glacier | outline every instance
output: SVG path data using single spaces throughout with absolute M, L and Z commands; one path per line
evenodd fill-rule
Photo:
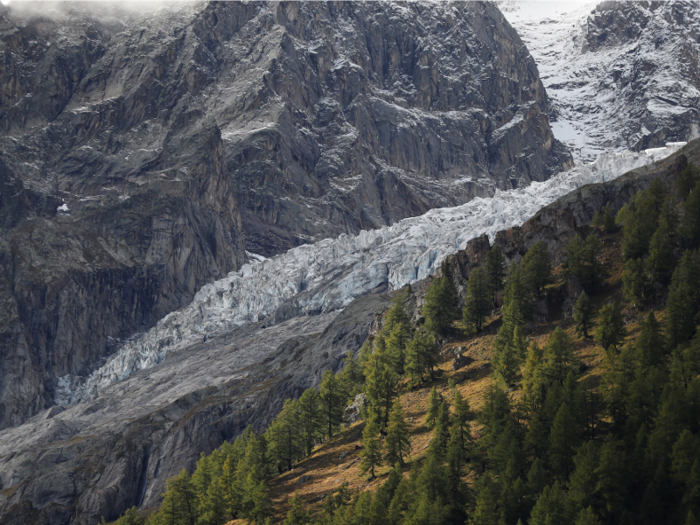
M 486 233 L 492 239 L 498 231 L 521 225 L 545 206 L 580 186 L 611 180 L 631 170 L 661 159 L 676 151 L 686 143 L 671 143 L 665 147 L 641 152 L 614 152 L 602 154 L 592 163 L 577 166 L 544 182 L 534 182 L 527 187 L 506 191 L 496 190 L 492 197 L 475 199 L 461 206 L 431 210 L 422 216 L 405 219 L 391 226 L 338 237 L 300 246 L 268 259 L 249 253 L 249 263 L 222 279 L 201 287 L 191 304 L 164 317 L 153 328 L 126 341 L 106 363 L 85 379 L 74 376 L 65 376 L 58 379 L 55 401 L 58 405 L 68 405 L 98 396 L 101 389 L 140 370 L 152 367 L 165 360 L 168 354 L 250 323 L 262 321 L 284 304 L 296 315 L 326 313 L 341 309 L 354 299 L 381 287 L 397 289 L 431 275 L 447 256 L 465 248 L 468 241 Z

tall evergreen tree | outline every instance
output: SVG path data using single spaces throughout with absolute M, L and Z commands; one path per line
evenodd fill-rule
M 312 388 L 304 391 L 298 400 L 299 418 L 299 424 L 301 432 L 301 436 L 306 456 L 310 455 L 317 440 L 323 432 L 323 423 L 320 397 L 316 389 Z
M 406 351 L 406 371 L 412 379 L 414 384 L 422 383 L 424 374 L 428 372 L 430 378 L 434 378 L 434 369 L 438 362 L 440 350 L 434 339 L 431 335 L 424 334 L 420 330 L 416 330 L 412 340 L 408 343 Z
M 427 411 L 425 423 L 427 428 L 431 429 L 435 426 L 443 400 L 442 396 L 438 393 L 436 388 L 437 387 L 433 386 L 430 392 Z
M 645 264 L 642 258 L 631 258 L 626 261 L 623 277 L 623 290 L 625 298 L 635 306 L 639 307 L 644 306 L 649 298 L 651 291 L 651 283 L 649 279 Z
M 465 304 L 463 311 L 463 321 L 465 326 L 470 331 L 481 332 L 486 317 L 491 313 L 493 305 L 492 292 L 489 286 L 488 277 L 484 269 L 480 268 L 476 268 L 471 273 L 468 280 Z
M 571 371 L 575 369 L 575 360 L 573 352 L 573 347 L 567 334 L 558 326 L 549 338 L 544 350 L 544 357 L 545 367 L 544 372 L 549 381 L 563 385 L 566 378 Z
M 290 509 L 287 514 L 287 517 L 283 523 L 286 525 L 308 525 L 312 522 L 310 514 L 306 508 L 302 499 L 296 492 L 289 501 Z
M 404 464 L 404 459 L 410 452 L 411 448 L 409 427 L 406 421 L 405 413 L 399 401 L 395 401 L 390 414 L 387 430 L 386 443 L 386 454 L 385 459 L 388 464 Z
M 298 406 L 295 400 L 287 399 L 284 403 L 282 410 L 274 420 L 266 432 L 267 440 L 270 447 L 270 455 L 277 464 L 281 467 L 291 470 L 295 461 L 301 457 L 304 449 L 300 437 L 300 431 L 298 410 Z
M 485 263 L 485 269 L 487 276 L 489 288 L 492 294 L 502 289 L 503 287 L 505 276 L 505 263 L 501 248 L 495 244 L 492 249 L 487 253 Z
M 552 273 L 551 256 L 544 241 L 537 241 L 528 251 L 523 259 L 522 265 L 524 280 L 529 289 L 539 298 L 545 286 L 551 282 L 552 278 Z
M 411 338 L 409 327 L 405 324 L 401 323 L 395 323 L 393 328 L 386 339 L 386 352 L 387 358 L 397 375 L 403 375 L 405 370 L 406 360 L 406 348 Z
M 694 249 L 700 247 L 700 181 L 698 181 L 688 196 L 684 204 L 684 214 L 683 212 L 680 228 L 680 232 L 686 243 L 689 248 Z
M 627 334 L 627 330 L 625 326 L 621 311 L 618 302 L 612 304 L 603 306 L 599 312 L 599 318 L 598 327 L 595 334 L 596 341 L 606 349 L 611 348 L 616 350 Z
M 574 449 L 579 445 L 579 435 L 577 429 L 577 424 L 571 411 L 566 403 L 562 403 L 553 422 L 550 436 L 549 457 L 550 462 L 553 472 L 558 475 L 560 480 L 566 480 L 573 467 L 573 463 Z
M 366 377 L 365 393 L 370 406 L 370 410 L 377 416 L 377 421 L 381 429 L 385 427 L 388 421 L 390 410 L 397 395 L 398 383 L 398 376 L 380 351 L 375 351 L 368 362 L 365 373 Z
M 423 311 L 425 318 L 425 329 L 437 336 L 444 336 L 451 327 L 454 321 L 459 319 L 458 296 L 452 280 L 449 276 L 448 266 L 443 264 L 443 276 L 434 279 L 426 293 Z
M 690 164 L 680 172 L 675 182 L 675 188 L 677 197 L 682 200 L 686 199 L 691 191 L 700 180 L 700 170 L 695 166 Z
M 585 291 L 582 291 L 578 299 L 574 308 L 574 319 L 576 323 L 576 327 L 579 334 L 584 338 L 589 338 L 589 330 L 591 329 L 594 312 L 594 308 L 588 296 Z
M 375 468 L 381 464 L 383 455 L 382 452 L 382 443 L 380 437 L 379 427 L 372 417 L 366 424 L 364 431 L 363 429 L 362 440 L 363 448 L 359 455 L 361 456 L 360 469 L 364 473 L 370 472 L 371 479 L 375 478 Z
M 332 371 L 326 370 L 323 375 L 320 387 L 320 401 L 322 405 L 322 416 L 327 438 L 329 439 L 333 436 L 334 432 L 343 422 L 345 405 L 348 395 L 344 389 L 343 385 Z
M 645 271 L 650 277 L 653 282 L 657 282 L 664 285 L 668 284 L 672 275 L 673 267 L 673 252 L 674 246 L 671 237 L 672 232 L 667 220 L 661 219 L 660 223 L 650 241 L 650 253 L 644 264 Z
M 565 250 L 566 259 L 565 264 L 567 274 L 577 278 L 585 290 L 592 291 L 597 287 L 602 275 L 602 266 L 598 259 L 602 248 L 602 244 L 596 236 L 591 234 L 586 237 L 584 242 L 578 235 L 570 241 Z

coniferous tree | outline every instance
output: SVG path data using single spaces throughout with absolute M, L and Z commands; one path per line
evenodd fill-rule
M 391 331 L 386 339 L 386 354 L 389 361 L 394 370 L 397 375 L 403 375 L 405 370 L 406 360 L 406 347 L 411 339 L 408 326 L 402 323 L 395 323 L 394 327 Z
M 700 288 L 700 266 L 697 261 L 697 252 L 686 251 L 672 276 L 666 307 L 665 331 L 671 348 L 690 340 L 695 330 L 695 316 L 698 310 L 698 300 Z
M 178 476 L 170 479 L 166 483 L 166 490 L 163 502 L 158 513 L 161 524 L 184 525 L 195 525 L 197 521 L 198 517 L 196 510 L 196 498 L 189 474 L 186 469 L 183 469 Z
M 588 296 L 585 291 L 582 291 L 578 299 L 574 308 L 574 320 L 575 320 L 578 333 L 584 338 L 589 338 L 589 330 L 591 329 L 593 320 L 594 310 L 593 306 Z
M 474 419 L 474 414 L 471 409 L 468 402 L 461 394 L 459 390 L 455 389 L 454 392 L 454 427 L 459 432 L 460 444 L 465 452 L 466 452 L 469 446 L 471 439 L 470 421 Z
M 544 350 L 544 373 L 550 382 L 555 382 L 563 386 L 565 380 L 569 373 L 575 366 L 575 360 L 573 352 L 573 347 L 567 334 L 558 326 L 549 338 Z
M 667 220 L 662 219 L 650 242 L 650 251 L 649 256 L 644 263 L 645 273 L 649 275 L 651 280 L 665 285 L 669 283 L 673 269 L 673 251 L 674 247 L 671 237 L 671 228 Z
M 134 506 L 127 510 L 124 515 L 117 520 L 114 525 L 144 525 L 144 520 L 139 516 L 137 507 Z
M 537 344 L 536 341 L 532 341 L 528 349 L 523 375 L 523 399 L 529 411 L 535 413 L 543 406 L 544 402 L 547 377 L 545 366 L 543 362 L 543 352 Z
M 451 327 L 454 321 L 459 319 L 458 296 L 452 280 L 448 274 L 448 269 L 447 265 L 443 265 L 443 276 L 434 279 L 426 293 L 423 311 L 425 318 L 425 329 L 437 336 L 444 336 Z
M 439 358 L 439 348 L 432 336 L 423 333 L 418 330 L 414 334 L 413 339 L 408 343 L 406 351 L 406 371 L 412 379 L 414 384 L 422 383 L 424 373 L 427 372 L 431 378 L 434 378 L 434 370 Z
M 590 291 L 594 290 L 597 286 L 601 278 L 602 272 L 602 267 L 598 259 L 602 248 L 602 244 L 596 236 L 591 234 L 586 237 L 584 242 L 578 235 L 570 241 L 565 250 L 566 259 L 565 263 L 566 271 L 569 276 L 575 276 L 579 281 L 584 289 Z
M 358 358 L 356 358 L 353 352 L 348 352 L 343 360 L 344 366 L 342 371 L 337 375 L 337 379 L 340 385 L 340 389 L 346 394 L 346 399 L 353 399 L 356 395 L 360 393 L 361 388 L 365 381 L 363 370 Z
M 528 525 L 570 525 L 572 519 L 571 510 L 565 495 L 558 484 L 547 486 L 540 495 L 532 511 Z
M 375 478 L 375 468 L 381 464 L 383 455 L 382 452 L 382 443 L 380 437 L 379 427 L 372 417 L 367 423 L 362 435 L 362 440 L 363 448 L 360 454 L 361 459 L 360 468 L 363 473 L 370 472 L 371 479 Z
M 334 431 L 343 423 L 344 416 L 345 402 L 348 396 L 347 392 L 343 389 L 343 385 L 332 371 L 326 370 L 323 375 L 320 387 L 320 400 L 322 407 L 322 415 L 327 438 L 330 439 L 333 435 Z
M 446 451 L 449 438 L 451 424 L 450 417 L 449 407 L 446 401 L 443 399 L 441 403 L 435 423 L 435 429 L 433 441 L 442 458 Z
M 308 525 L 312 522 L 310 514 L 306 508 L 300 496 L 295 492 L 291 499 L 290 497 L 289 504 L 291 507 L 287 514 L 287 517 L 283 523 L 286 525 Z
M 287 399 L 284 403 L 282 410 L 271 424 L 266 433 L 270 449 L 270 456 L 278 465 L 287 469 L 291 470 L 295 461 L 302 456 L 303 446 L 300 439 L 300 431 L 297 401 Z
M 545 286 L 551 282 L 552 278 L 552 274 L 551 257 L 544 241 L 537 241 L 528 251 L 523 259 L 522 266 L 523 276 L 527 287 L 539 298 Z
M 605 232 L 609 234 L 614 232 L 617 228 L 614 215 L 609 205 L 605 205 L 603 209 L 602 220 L 602 225 Z
M 619 305 L 616 301 L 615 303 L 603 306 L 599 312 L 599 318 L 598 327 L 595 334 L 596 341 L 606 349 L 611 348 L 616 350 L 627 334 L 627 332 Z
M 643 306 L 647 301 L 650 295 L 651 287 L 643 259 L 638 258 L 636 259 L 628 259 L 625 264 L 625 268 L 623 276 L 623 290 L 625 298 L 635 306 Z
M 574 525 L 600 525 L 600 521 L 595 513 L 590 506 L 579 512 Z
M 223 482 L 220 478 L 216 478 L 212 482 L 201 499 L 200 511 L 199 516 L 198 525 L 221 525 L 227 522 L 227 505 Z
M 389 465 L 398 463 L 403 466 L 405 457 L 410 453 L 411 448 L 409 427 L 406 421 L 405 413 L 399 401 L 395 401 L 390 414 L 386 438 L 386 461 Z
M 434 428 L 435 425 L 440 412 L 440 408 L 444 400 L 437 390 L 435 386 L 433 386 L 430 392 L 426 417 L 425 423 L 427 428 L 430 429 Z
M 306 456 L 310 455 L 317 440 L 323 432 L 323 423 L 320 397 L 316 389 L 312 388 L 304 391 L 298 400 L 299 420 L 299 424 L 301 432 L 301 436 Z
M 689 194 L 683 206 L 684 210 L 682 217 L 680 228 L 680 232 L 686 243 L 689 248 L 694 249 L 700 246 L 700 181 L 698 181 Z
M 485 269 L 487 276 L 489 288 L 492 294 L 502 289 L 505 277 L 505 263 L 502 252 L 499 246 L 495 245 L 486 255 L 485 265 Z
M 675 182 L 675 188 L 677 197 L 682 200 L 685 200 L 690 192 L 700 180 L 700 170 L 695 166 L 690 164 L 680 172 Z
M 371 410 L 377 417 L 377 424 L 382 428 L 386 427 L 388 420 L 390 410 L 397 395 L 398 381 L 398 376 L 391 365 L 387 363 L 386 357 L 377 349 L 368 362 L 365 373 L 366 377 L 365 393 Z
M 491 313 L 493 305 L 492 293 L 488 281 L 488 277 L 485 270 L 481 268 L 476 268 L 471 273 L 468 280 L 465 304 L 463 311 L 463 321 L 465 326 L 470 331 L 481 332 L 486 317 Z
M 574 449 L 579 445 L 579 436 L 575 419 L 567 403 L 562 403 L 553 422 L 550 436 L 549 453 L 549 459 L 553 472 L 558 475 L 561 480 L 566 480 L 573 466 Z

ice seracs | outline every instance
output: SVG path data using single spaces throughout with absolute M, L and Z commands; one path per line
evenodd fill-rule
M 295 315 L 328 312 L 342 308 L 354 299 L 380 287 L 395 289 L 431 275 L 445 257 L 465 247 L 468 241 L 485 233 L 493 238 L 498 231 L 522 224 L 544 206 L 582 185 L 611 180 L 628 171 L 663 158 L 680 147 L 682 143 L 639 153 L 626 152 L 603 154 L 594 162 L 559 174 L 545 182 L 535 182 L 524 188 L 507 191 L 497 191 L 491 198 L 477 198 L 461 206 L 431 210 L 422 216 L 403 220 L 390 227 L 362 232 L 355 236 L 345 235 L 298 247 L 278 256 L 267 259 L 250 255 L 251 262 L 224 278 L 201 288 L 190 305 L 166 316 L 153 328 L 127 342 L 99 369 L 83 382 L 73 377 L 62 377 L 57 386 L 56 403 L 66 405 L 94 396 L 100 389 L 141 369 L 149 368 L 164 360 L 168 353 L 248 323 L 260 321 L 273 314 L 283 304 Z

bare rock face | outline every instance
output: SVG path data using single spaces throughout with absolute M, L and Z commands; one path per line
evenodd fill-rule
M 51 404 L 58 376 L 88 374 L 121 340 L 187 303 L 201 285 L 240 267 L 249 251 L 269 255 L 310 240 L 381 226 L 435 207 L 462 203 L 473 197 L 543 179 L 570 162 L 570 156 L 552 136 L 546 113 L 547 100 L 535 64 L 513 29 L 491 3 L 422 4 L 416 3 L 212 3 L 183 3 L 153 12 L 137 13 L 80 4 L 51 4 L 27 10 L 20 5 L 0 6 L 0 156 L 0 345 L 0 428 L 15 425 Z
M 582 51 L 594 55 L 615 57 L 613 64 L 607 64 L 609 81 L 601 88 L 616 92 L 617 107 L 626 107 L 626 129 L 620 130 L 630 148 L 638 150 L 662 145 L 669 141 L 694 139 L 700 136 L 700 114 L 698 110 L 700 78 L 700 62 L 698 58 L 700 47 L 700 10 L 695 2 L 664 2 L 660 1 L 638 2 L 615 2 L 607 1 L 599 4 L 588 17 L 582 37 Z

